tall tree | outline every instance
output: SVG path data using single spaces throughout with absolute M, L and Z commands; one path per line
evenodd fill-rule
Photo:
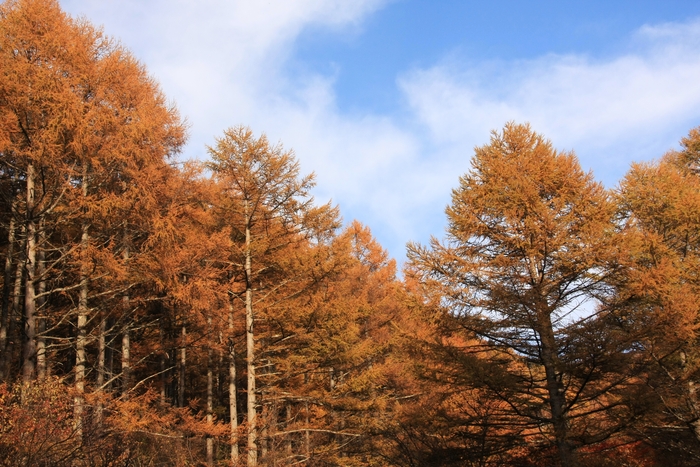
M 616 353 L 617 349 L 605 348 L 602 355 L 590 342 L 597 331 L 590 328 L 597 318 L 592 314 L 597 298 L 606 293 L 606 279 L 616 265 L 616 242 L 613 205 L 606 190 L 581 169 L 574 154 L 557 152 L 548 141 L 525 125 L 508 123 L 501 133 L 494 132 L 488 145 L 476 148 L 471 171 L 460 178 L 460 187 L 452 191 L 452 203 L 446 210 L 448 220 L 447 241 L 443 244 L 434 239 L 429 248 L 413 244 L 409 246 L 410 266 L 419 279 L 440 296 L 440 303 L 445 306 L 445 317 L 478 341 L 480 345 L 471 347 L 472 355 L 485 355 L 496 364 L 491 372 L 484 371 L 478 360 L 472 359 L 472 377 L 504 400 L 518 417 L 550 436 L 556 448 L 559 463 L 565 467 L 577 465 L 576 445 L 606 437 L 606 432 L 591 436 L 586 432 L 574 437 L 574 419 L 594 416 L 611 396 L 605 393 L 626 379 L 607 374 L 600 365 L 609 358 L 604 352 Z
M 44 219 L 53 211 L 64 192 L 72 174 L 68 146 L 81 110 L 80 100 L 72 90 L 68 81 L 75 75 L 72 64 L 77 57 L 76 50 L 80 48 L 73 40 L 71 24 L 55 2 L 26 0 L 5 2 L 0 7 L 1 42 L 0 47 L 0 118 L 2 134 L 0 150 L 4 172 L 12 175 L 14 183 L 24 194 L 19 198 L 15 215 L 21 217 L 22 229 L 25 233 L 23 274 L 24 304 L 24 346 L 22 364 L 22 374 L 25 381 L 31 381 L 36 374 L 37 320 L 37 286 L 38 230 Z
M 645 434 L 654 446 L 681 465 L 694 465 L 700 461 L 700 399 L 697 394 L 697 386 L 700 382 L 700 281 L 697 274 L 700 269 L 700 221 L 697 214 L 700 210 L 700 179 L 698 170 L 700 159 L 700 130 L 696 128 L 681 143 L 681 150 L 668 152 L 660 161 L 633 165 L 620 184 L 618 195 L 621 215 L 628 234 L 627 249 L 634 266 L 627 270 L 618 290 L 621 312 L 625 319 L 621 321 L 622 328 L 636 339 L 637 350 L 649 364 L 645 379 L 656 403 L 639 431 Z
M 280 145 L 272 146 L 264 135 L 256 139 L 248 128 L 240 127 L 228 129 L 209 151 L 212 161 L 209 165 L 221 187 L 222 196 L 217 207 L 218 214 L 230 229 L 233 243 L 230 259 L 233 269 L 230 292 L 243 303 L 245 310 L 247 377 L 247 465 L 252 467 L 258 464 L 258 408 L 256 380 L 256 334 L 253 326 L 266 314 L 266 305 L 295 294 L 303 285 L 296 286 L 301 276 L 293 269 L 294 259 L 290 252 L 301 242 L 305 242 L 309 233 L 320 227 L 333 230 L 337 224 L 337 211 L 328 205 L 316 207 L 309 192 L 313 185 L 313 175 L 299 177 L 299 165 L 292 152 L 283 150 Z
M 289 379 L 283 388 L 303 403 L 304 417 L 298 412 L 294 414 L 297 427 L 306 428 L 310 447 L 304 454 L 311 455 L 307 462 L 348 465 L 377 462 L 387 453 L 382 449 L 382 435 L 396 418 L 397 401 L 405 395 L 402 376 L 403 365 L 399 363 L 398 348 L 399 328 L 407 319 L 402 287 L 396 277 L 396 263 L 372 236 L 369 229 L 355 220 L 334 239 L 330 265 L 326 265 L 328 273 L 308 302 L 304 302 L 305 313 L 300 314 L 296 343 L 290 350 L 287 364 L 277 366 L 286 369 Z
M 75 320 L 74 364 L 76 426 L 80 433 L 89 353 L 94 327 L 114 304 L 125 281 L 109 281 L 104 278 L 123 276 L 124 264 L 129 262 L 130 223 L 142 225 L 154 207 L 143 201 L 154 187 L 155 173 L 168 171 L 166 158 L 177 151 L 184 139 L 184 128 L 176 111 L 165 103 L 165 98 L 143 68 L 127 51 L 86 22 L 74 20 L 67 16 L 54 0 L 18 0 L 4 3 L 0 10 L 2 78 L 0 82 L 0 101 L 3 165 L 15 174 L 26 195 L 19 210 L 23 217 L 25 233 L 24 293 L 25 334 L 22 367 L 23 380 L 30 381 L 35 377 L 37 362 L 37 340 L 41 344 L 49 308 L 54 313 L 51 333 L 68 321 Z M 41 372 L 45 368 L 46 350 L 40 345 Z M 97 375 L 105 375 L 101 367 Z

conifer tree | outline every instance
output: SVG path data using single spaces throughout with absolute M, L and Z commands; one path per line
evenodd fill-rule
M 217 214 L 231 231 L 233 247 L 229 259 L 232 267 L 231 294 L 245 309 L 247 392 L 247 465 L 252 467 L 258 464 L 258 416 L 259 406 L 256 370 L 257 358 L 256 338 L 260 342 L 259 334 L 254 331 L 254 324 L 264 322 L 269 304 L 282 301 L 304 288 L 300 273 L 295 270 L 294 248 L 319 230 L 333 230 L 337 224 L 337 211 L 328 205 L 315 207 L 309 192 L 313 185 L 313 175 L 300 177 L 298 163 L 291 152 L 283 150 L 281 146 L 272 146 L 264 135 L 256 139 L 248 128 L 240 127 L 228 129 L 209 152 L 213 162 L 209 165 L 221 187 L 222 196 L 216 207 Z
M 593 418 L 616 383 L 624 381 L 606 373 L 600 365 L 618 353 L 616 348 L 603 348 L 602 354 L 592 342 L 602 327 L 593 326 L 597 319 L 592 313 L 607 293 L 606 280 L 617 267 L 614 207 L 605 189 L 581 169 L 574 154 L 555 151 L 551 143 L 525 125 L 510 123 L 499 133 L 493 133 L 490 144 L 476 148 L 471 171 L 461 177 L 459 188 L 453 190 L 451 205 L 447 208 L 448 234 L 445 244 L 433 239 L 430 248 L 409 245 L 409 257 L 417 277 L 439 297 L 446 317 L 466 332 L 465 337 L 478 340 L 478 346 L 466 347 L 473 356 L 461 358 L 463 364 L 471 365 L 471 378 L 512 407 L 512 414 L 548 436 L 556 447 L 558 460 L 563 467 L 577 465 L 576 447 L 606 437 L 607 429 L 594 435 L 576 432 L 576 419 Z M 479 354 L 493 361 L 488 372 Z
M 661 452 L 666 451 L 680 462 L 692 465 L 700 461 L 700 403 L 696 388 L 700 381 L 700 359 L 698 332 L 700 328 L 700 284 L 697 273 L 700 268 L 700 221 L 697 215 L 700 210 L 700 179 L 697 174 L 700 157 L 700 130 L 694 129 L 681 142 L 681 150 L 668 152 L 660 161 L 634 164 L 621 183 L 618 192 L 618 201 L 627 236 L 626 247 L 632 263 L 619 283 L 618 296 L 621 328 L 635 340 L 637 350 L 647 363 L 645 379 L 651 391 L 647 416 L 638 428 Z

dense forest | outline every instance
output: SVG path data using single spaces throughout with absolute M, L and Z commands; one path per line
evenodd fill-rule
M 573 153 L 560 151 L 526 124 L 508 123 L 473 153 L 471 170 L 460 178 L 446 210 L 448 232 L 428 245 L 410 244 L 403 272 L 362 223 L 342 221 L 338 207 L 313 200 L 314 176 L 302 174 L 293 152 L 242 126 L 230 128 L 208 148 L 207 161 L 181 161 L 177 156 L 187 137 L 186 125 L 145 69 L 124 47 L 85 20 L 69 18 L 55 0 L 5 0 L 0 6 L 0 257 L 2 261 L 0 335 L 0 466 L 183 466 L 190 465 L 291 466 L 594 466 L 700 466 L 700 129 L 692 129 L 680 146 L 652 162 L 634 164 L 617 186 L 609 190 L 582 169 Z

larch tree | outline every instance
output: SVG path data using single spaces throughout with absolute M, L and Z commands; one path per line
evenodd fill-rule
M 337 211 L 329 205 L 315 206 L 309 191 L 314 185 L 313 176 L 299 177 L 299 165 L 291 151 L 284 151 L 280 145 L 272 146 L 264 135 L 256 139 L 248 128 L 236 127 L 225 131 L 223 136 L 209 151 L 212 161 L 209 166 L 221 187 L 222 196 L 214 209 L 231 232 L 232 248 L 229 258 L 232 270 L 230 285 L 231 296 L 244 306 L 245 314 L 247 390 L 247 466 L 252 467 L 258 464 L 258 411 L 259 407 L 256 371 L 257 354 L 255 324 L 266 316 L 268 304 L 296 295 L 304 286 L 297 271 L 293 269 L 294 260 L 292 252 L 296 245 L 308 241 L 309 234 L 320 226 L 333 230 L 337 225 Z
M 439 298 L 446 320 L 450 320 L 470 338 L 478 339 L 479 344 L 465 347 L 460 353 L 471 374 L 462 380 L 464 384 L 481 385 L 507 402 L 516 418 L 532 424 L 533 429 L 548 435 L 555 446 L 559 463 L 564 467 L 577 465 L 576 447 L 604 439 L 610 434 L 604 429 L 595 435 L 574 430 L 576 419 L 592 420 L 603 406 L 612 406 L 612 390 L 627 379 L 605 371 L 601 364 L 610 360 L 620 349 L 588 344 L 592 338 L 606 340 L 597 334 L 600 330 L 594 308 L 607 293 L 606 279 L 617 267 L 617 245 L 613 218 L 615 210 L 606 190 L 588 174 L 582 171 L 574 154 L 556 151 L 548 140 L 531 130 L 529 126 L 508 123 L 501 133 L 494 132 L 489 144 L 475 149 L 471 170 L 460 179 L 460 186 L 452 192 L 452 203 L 446 210 L 448 223 L 446 243 L 433 239 L 430 248 L 409 244 L 410 268 L 417 278 Z M 482 356 L 493 363 L 483 364 Z
M 152 300 L 151 292 L 144 290 L 143 285 L 146 275 L 133 265 L 138 264 L 150 237 L 159 236 L 153 225 L 169 201 L 167 186 L 180 175 L 168 165 L 168 158 L 178 151 L 184 140 L 184 127 L 175 110 L 167 104 L 158 87 L 131 54 L 108 41 L 105 49 L 91 61 L 91 74 L 86 76 L 86 85 L 90 90 L 89 109 L 85 116 L 87 121 L 98 122 L 78 142 L 83 170 L 87 177 L 82 184 L 83 196 L 75 201 L 80 208 L 82 227 L 88 239 L 85 250 L 95 252 L 92 256 L 93 276 L 107 275 L 112 280 L 107 282 L 91 279 L 96 295 L 107 295 L 118 301 L 104 308 L 121 312 L 102 313 L 98 320 L 102 328 L 110 328 L 106 322 L 119 318 L 121 338 L 122 392 L 129 391 L 132 385 L 131 328 L 137 321 L 132 312 L 139 300 Z M 135 291 L 143 292 L 142 297 L 133 297 Z
M 405 395 L 403 376 L 404 367 L 398 354 L 399 329 L 408 319 L 401 286 L 396 277 L 396 263 L 373 237 L 368 227 L 354 220 L 335 238 L 333 258 L 344 263 L 336 267 L 315 293 L 309 307 L 312 313 L 306 336 L 308 347 L 297 350 L 295 357 L 301 361 L 296 366 L 306 369 L 311 376 L 309 384 L 301 385 L 299 393 L 315 404 L 311 426 L 321 429 L 312 436 L 314 457 L 309 462 L 326 462 L 333 465 L 369 462 L 380 462 L 385 453 L 382 436 L 396 419 L 397 402 Z
M 8 256 L 10 263 L 14 261 L 17 270 L 21 269 L 24 317 L 22 372 L 24 382 L 32 381 L 36 375 L 37 351 L 37 299 L 39 246 L 38 239 L 44 234 L 39 230 L 64 194 L 72 173 L 68 145 L 80 114 L 80 100 L 72 91 L 65 77 L 73 75 L 71 64 L 76 57 L 75 48 L 62 46 L 72 43 L 72 29 L 66 17 L 55 2 L 35 1 L 11 1 L 0 5 L 0 74 L 0 111 L 3 135 L 0 139 L 3 144 L 0 150 L 4 172 L 13 178 L 12 188 L 8 193 L 12 219 L 16 221 L 10 233 L 14 242 L 20 241 L 23 259 L 21 265 Z M 16 232 L 19 224 L 23 233 L 21 240 Z
M 479 382 L 475 376 L 480 371 L 489 375 L 489 384 L 494 385 L 499 372 L 495 363 L 500 356 L 500 365 L 513 364 L 503 354 L 484 352 L 480 340 L 471 333 L 467 333 L 451 319 L 447 319 L 439 310 L 442 297 L 437 290 L 426 290 L 427 285 L 417 281 L 409 266 L 404 280 L 411 318 L 401 325 L 403 337 L 398 355 L 405 367 L 403 382 L 405 388 L 400 411 L 392 429 L 387 434 L 392 459 L 399 465 L 427 465 L 495 467 L 506 465 L 540 465 L 528 462 L 541 446 L 533 441 L 532 424 L 525 420 L 523 424 L 514 414 L 508 402 Z
M 16 182 L 27 194 L 14 210 L 23 216 L 24 250 L 23 278 L 25 333 L 22 371 L 25 382 L 33 379 L 38 365 L 40 374 L 46 372 L 46 351 L 42 341 L 47 336 L 42 327 L 53 314 L 52 332 L 64 332 L 66 323 L 75 319 L 76 337 L 73 341 L 76 396 L 75 403 L 76 425 L 80 434 L 90 343 L 94 341 L 93 324 L 106 322 L 107 310 L 114 308 L 115 300 L 128 298 L 125 291 L 131 287 L 126 280 L 109 280 L 124 276 L 125 264 L 130 262 L 131 224 L 146 225 L 154 207 L 147 202 L 159 173 L 168 172 L 166 158 L 176 152 L 184 140 L 184 127 L 176 111 L 167 104 L 157 85 L 130 54 L 87 22 L 74 20 L 67 16 L 54 0 L 19 0 L 4 3 L 0 11 L 2 78 L 0 85 L 0 111 L 2 118 L 3 165 L 17 177 Z M 105 329 L 101 326 L 99 341 L 98 390 L 104 383 Z M 122 367 L 128 367 L 128 347 L 122 353 Z M 54 342 L 70 341 L 62 336 Z
M 620 282 L 618 293 L 622 328 L 636 339 L 637 351 L 649 364 L 645 380 L 656 403 L 639 429 L 656 448 L 692 466 L 700 460 L 700 399 L 697 394 L 697 386 L 700 382 L 700 281 L 698 277 L 700 265 L 700 179 L 698 170 L 700 159 L 700 130 L 696 128 L 681 143 L 681 150 L 668 152 L 660 161 L 633 165 L 622 181 L 618 190 L 620 212 L 628 235 L 627 248 L 632 264 Z
M 265 390 L 265 420 L 268 455 L 264 461 L 271 463 L 305 462 L 310 464 L 353 465 L 361 459 L 379 458 L 377 436 L 391 411 L 389 400 L 394 393 L 393 374 L 387 363 L 393 336 L 391 322 L 400 315 L 400 286 L 395 276 L 396 264 L 372 237 L 368 228 L 355 221 L 337 235 L 316 240 L 297 253 L 310 280 L 304 292 L 271 307 L 269 325 L 272 335 L 263 352 L 265 365 L 271 369 L 261 377 Z

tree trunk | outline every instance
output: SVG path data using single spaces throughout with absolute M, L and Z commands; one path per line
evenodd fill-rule
M 546 311 L 540 311 L 539 319 L 541 326 L 540 332 L 542 360 L 545 371 L 546 381 L 556 445 L 562 467 L 573 467 L 577 466 L 574 450 L 568 439 L 568 421 L 565 413 L 566 399 L 560 377 L 556 344 L 550 313 Z
M 37 265 L 38 269 L 38 291 L 40 298 L 36 299 L 38 313 L 37 320 L 37 375 L 40 380 L 46 379 L 47 375 L 46 344 L 46 324 L 45 311 L 46 298 L 44 294 L 46 291 L 46 265 L 44 245 L 45 241 L 44 222 L 42 218 L 39 224 L 39 228 L 38 237 L 39 241 L 38 250 L 38 261 Z
M 292 401 L 287 401 L 285 409 L 286 410 L 285 414 L 286 422 L 286 426 L 288 430 L 291 427 L 293 419 L 292 416 Z M 286 448 L 287 456 L 291 456 L 293 451 L 293 436 L 288 433 L 287 438 Z
M 159 355 L 160 383 L 160 405 L 165 406 L 167 399 L 167 387 L 168 377 L 166 369 L 167 369 L 167 364 L 166 360 L 167 356 L 166 347 L 166 332 L 164 326 L 165 319 L 162 318 L 158 320 L 159 325 L 159 329 L 160 351 Z
M 131 376 L 130 353 L 130 324 L 127 323 L 124 328 L 122 333 L 121 352 L 121 364 L 122 386 L 122 395 L 126 397 L 131 387 Z
M 107 325 L 106 318 L 103 317 L 100 322 L 98 338 L 98 346 L 97 369 L 97 375 L 96 379 L 97 391 L 102 391 L 105 382 L 106 370 L 106 341 Z
M 129 316 L 130 312 L 130 299 L 128 293 L 125 293 L 122 299 L 122 308 L 123 318 L 126 323 L 122 332 L 122 349 L 121 362 L 122 384 L 122 395 L 127 396 L 132 384 L 131 377 L 132 370 L 130 362 L 130 335 L 131 317 Z M 128 262 L 130 255 L 129 247 L 125 240 L 124 250 L 122 254 L 124 262 Z
M 106 317 L 106 327 L 105 336 L 106 340 L 105 353 L 105 376 L 104 391 L 111 392 L 114 373 L 114 349 L 113 347 L 116 337 L 113 332 L 114 326 L 114 319 L 111 317 Z
M 25 318 L 25 337 L 22 366 L 23 382 L 31 382 L 35 377 L 36 371 L 36 311 L 35 288 L 36 256 L 36 226 L 34 217 L 35 197 L 35 179 L 34 166 L 30 163 L 27 168 L 26 193 L 26 229 L 25 284 L 24 314 Z
M 82 224 L 81 247 L 81 263 L 79 291 L 77 329 L 76 352 L 75 381 L 75 388 L 76 392 L 74 409 L 76 432 L 79 438 L 82 434 L 84 405 L 85 373 L 86 375 L 87 353 L 86 349 L 87 343 L 88 303 L 88 275 L 89 271 L 88 264 L 89 230 L 87 219 L 84 219 Z M 88 189 L 87 180 L 87 166 L 83 171 L 83 197 L 87 198 Z
M 309 405 L 308 400 L 305 400 L 305 419 L 306 429 L 304 435 L 304 440 L 305 454 L 307 461 L 310 459 L 310 432 L 308 428 L 310 425 L 309 409 Z
M 18 259 L 15 269 L 15 273 L 14 288 L 12 298 L 12 304 L 10 312 L 7 330 L 8 340 L 13 334 L 16 317 L 21 316 L 22 293 L 22 286 L 26 273 L 21 260 Z M 7 344 L 7 355 L 5 363 L 5 373 L 9 379 L 12 360 L 11 360 L 14 350 L 12 347 L 12 341 L 10 340 Z M 24 242 L 18 250 L 26 252 L 26 236 L 24 236 Z M 24 225 L 21 230 L 21 234 L 24 234 L 26 230 Z
M 9 377 L 7 370 L 10 359 L 9 355 L 10 349 L 8 344 L 10 328 L 11 314 L 10 302 L 12 278 L 12 269 L 14 262 L 13 256 L 14 252 L 16 224 L 14 216 L 14 209 L 15 203 L 13 203 L 12 214 L 8 228 L 8 248 L 5 262 L 3 288 L 0 322 L 0 381 L 4 381 Z
M 103 316 L 100 322 L 98 340 L 97 376 L 96 381 L 96 392 L 101 394 L 104 390 L 106 372 L 105 368 L 106 360 L 106 344 L 107 322 L 105 317 Z M 101 397 L 98 397 L 96 411 L 96 420 L 98 424 L 101 424 L 103 416 L 103 406 Z
M 238 463 L 239 457 L 238 436 L 237 390 L 236 383 L 235 350 L 233 337 L 234 327 L 233 305 L 229 302 L 229 336 L 228 340 L 229 354 L 229 401 L 230 423 L 230 454 L 231 464 L 235 467 Z
M 246 312 L 247 389 L 248 438 L 247 445 L 248 451 L 247 462 L 248 467 L 255 467 L 257 464 L 257 458 L 256 395 L 254 333 L 253 328 L 254 322 L 253 309 L 252 278 L 252 273 L 251 230 L 248 201 L 246 199 L 245 204 L 246 213 L 245 224 L 245 234 L 246 238 L 245 251 L 245 264 L 246 286 L 245 300 Z
M 181 340 L 180 353 L 179 366 L 178 389 L 178 407 L 185 407 L 185 389 L 186 367 L 186 338 L 187 334 L 185 325 L 183 325 L 181 329 Z
M 207 396 L 206 415 L 207 425 L 213 425 L 213 367 L 212 350 L 209 345 L 207 352 Z M 206 441 L 206 451 L 207 465 L 213 466 L 214 460 L 214 451 L 213 438 L 207 434 Z M 211 317 L 208 317 L 207 321 L 209 337 L 211 335 Z
M 310 430 L 309 432 L 310 420 L 309 405 L 308 398 L 305 398 L 304 402 L 305 418 L 305 424 L 306 428 L 304 434 L 304 446 L 306 461 L 308 462 L 310 459 Z M 304 383 L 306 386 L 309 382 L 309 376 L 308 372 L 304 372 Z
M 275 460 L 268 458 L 269 451 L 270 435 L 270 428 L 272 424 L 272 420 L 276 420 L 277 416 L 276 404 L 274 402 L 262 407 L 258 425 L 259 433 L 258 439 L 259 451 L 259 455 L 268 466 L 270 463 L 275 464 Z M 261 401 L 266 401 L 264 391 L 261 391 Z

